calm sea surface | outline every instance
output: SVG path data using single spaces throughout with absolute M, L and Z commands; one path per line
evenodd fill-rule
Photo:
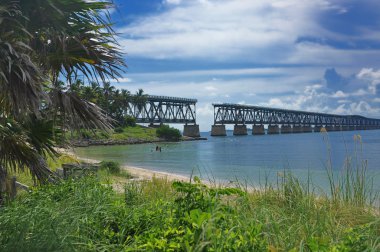
M 188 176 L 192 174 L 198 175 L 207 180 L 226 181 L 236 181 L 245 182 L 254 186 L 262 185 L 267 181 L 274 183 L 277 179 L 277 175 L 285 170 L 289 170 L 302 180 L 306 180 L 308 173 L 316 185 L 327 189 L 326 169 L 330 155 L 332 160 L 332 166 L 337 176 L 341 171 L 348 157 L 354 166 L 363 161 L 367 162 L 368 173 L 374 180 L 376 190 L 380 190 L 380 130 L 364 131 L 332 132 L 328 134 L 316 133 L 274 135 L 252 136 L 232 136 L 232 132 L 228 132 L 229 136 L 225 137 L 211 137 L 208 131 L 201 134 L 209 139 L 205 141 L 193 141 L 187 142 L 113 146 L 96 146 L 85 148 L 77 148 L 75 151 L 79 156 L 101 160 L 113 160 L 124 164 L 153 170 L 179 174 Z M 360 135 L 361 141 L 354 141 L 354 135 Z M 162 152 L 155 152 L 156 145 L 161 146 Z

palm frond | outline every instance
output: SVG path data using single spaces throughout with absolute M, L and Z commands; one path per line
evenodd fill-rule
M 48 167 L 46 162 L 43 157 L 38 152 L 31 143 L 28 137 L 17 122 L 3 119 L 0 125 L 0 167 L 7 170 L 19 170 L 23 171 L 28 168 L 35 180 L 42 183 L 54 180 L 55 177 Z
M 108 130 L 112 128 L 112 119 L 106 116 L 102 109 L 96 105 L 92 103 L 82 99 L 76 93 L 69 90 L 65 91 L 60 89 L 53 89 L 50 93 L 52 104 L 52 110 L 61 117 L 62 121 L 62 125 L 63 129 L 70 129 L 70 128 L 78 130 L 82 128 L 91 129 L 99 128 L 101 129 Z
M 44 96 L 41 87 L 41 75 L 39 69 L 29 56 L 32 51 L 25 42 L 29 35 L 18 21 L 24 18 L 14 3 L 0 8 L 0 91 L 0 105 L 3 113 L 16 115 L 22 112 L 24 113 L 30 111 L 36 114 L 39 107 L 40 99 Z
M 115 39 L 110 20 L 106 10 L 113 5 L 111 2 L 102 1 L 96 2 L 90 2 L 82 0 L 46 0 L 44 1 L 38 1 L 39 8 L 33 7 L 29 8 L 27 3 L 23 8 L 30 20 L 28 27 L 33 32 L 32 48 L 40 54 L 37 55 L 44 69 L 50 70 L 54 77 L 63 76 L 68 80 L 75 79 L 79 75 L 84 75 L 88 79 L 99 79 L 104 82 L 109 78 L 116 78 L 121 77 L 120 73 L 125 65 L 122 53 Z
M 59 133 L 57 128 L 55 128 L 54 122 L 50 119 L 38 118 L 34 116 L 30 116 L 32 117 L 26 119 L 24 123 L 21 125 L 24 131 L 28 138 L 30 143 L 40 155 L 45 156 L 54 157 L 58 155 L 57 151 L 55 149 L 55 144 L 56 134 Z

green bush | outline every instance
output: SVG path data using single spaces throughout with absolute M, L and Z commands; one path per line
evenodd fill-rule
M 120 166 L 118 162 L 110 161 L 102 161 L 100 164 L 100 168 L 101 170 L 105 170 L 112 174 L 120 174 L 121 171 Z
M 156 133 L 157 137 L 172 141 L 179 141 L 181 138 L 181 134 L 179 130 L 174 128 L 172 128 L 167 125 L 161 125 L 158 129 L 157 127 Z
M 122 127 L 116 127 L 115 129 L 114 127 L 114 132 L 117 133 L 123 133 L 124 131 Z
M 136 126 L 136 118 L 132 116 L 128 115 L 124 117 L 124 122 L 125 126 L 134 127 Z
M 80 136 L 85 139 L 88 139 L 92 137 L 90 136 L 92 136 L 90 132 L 86 130 L 81 130 L 80 132 Z

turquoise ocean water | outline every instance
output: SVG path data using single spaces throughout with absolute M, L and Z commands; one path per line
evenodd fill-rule
M 338 177 L 348 159 L 353 166 L 360 165 L 365 161 L 369 176 L 373 179 L 376 190 L 380 190 L 380 130 L 364 131 L 329 132 L 328 135 L 320 133 L 288 134 L 281 135 L 245 136 L 233 136 L 231 131 L 227 137 L 211 137 L 209 132 L 201 133 L 209 140 L 171 143 L 113 146 L 97 146 L 75 149 L 76 154 L 83 157 L 101 160 L 113 160 L 124 164 L 157 171 L 161 171 L 189 176 L 193 174 L 200 176 L 204 179 L 215 181 L 240 181 L 252 186 L 260 186 L 267 182 L 275 183 L 281 173 L 285 170 L 289 170 L 296 176 L 305 181 L 309 176 L 315 185 L 327 190 L 326 169 L 330 155 L 334 172 Z M 156 144 L 162 148 L 162 152 L 155 152 Z M 360 134 L 361 142 L 353 139 Z

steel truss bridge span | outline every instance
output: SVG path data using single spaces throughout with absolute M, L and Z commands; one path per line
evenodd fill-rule
M 178 124 L 185 124 L 183 134 L 184 136 L 195 137 L 200 137 L 199 125 L 196 124 L 196 107 L 197 99 L 192 99 L 175 97 L 146 95 L 145 97 L 131 96 L 133 102 L 129 102 L 126 114 L 127 114 L 135 118 L 137 123 L 149 123 L 150 125 L 154 125 L 167 123 Z
M 132 102 L 128 104 L 128 109 L 127 113 L 135 118 L 137 123 L 145 123 L 156 124 L 169 123 L 196 124 L 196 107 L 197 99 L 191 99 L 175 97 L 159 96 L 155 96 L 149 95 L 141 102 Z M 132 100 L 135 96 L 132 96 Z
M 312 126 L 337 127 L 346 126 L 361 127 L 364 129 L 380 128 L 380 119 L 367 118 L 359 115 L 340 115 L 291 110 L 244 105 L 222 103 L 224 104 L 213 104 L 214 108 L 214 125 L 221 124 L 243 124 L 261 125 L 265 124 L 270 125 L 281 125 L 286 126 L 290 125 L 295 126 Z

